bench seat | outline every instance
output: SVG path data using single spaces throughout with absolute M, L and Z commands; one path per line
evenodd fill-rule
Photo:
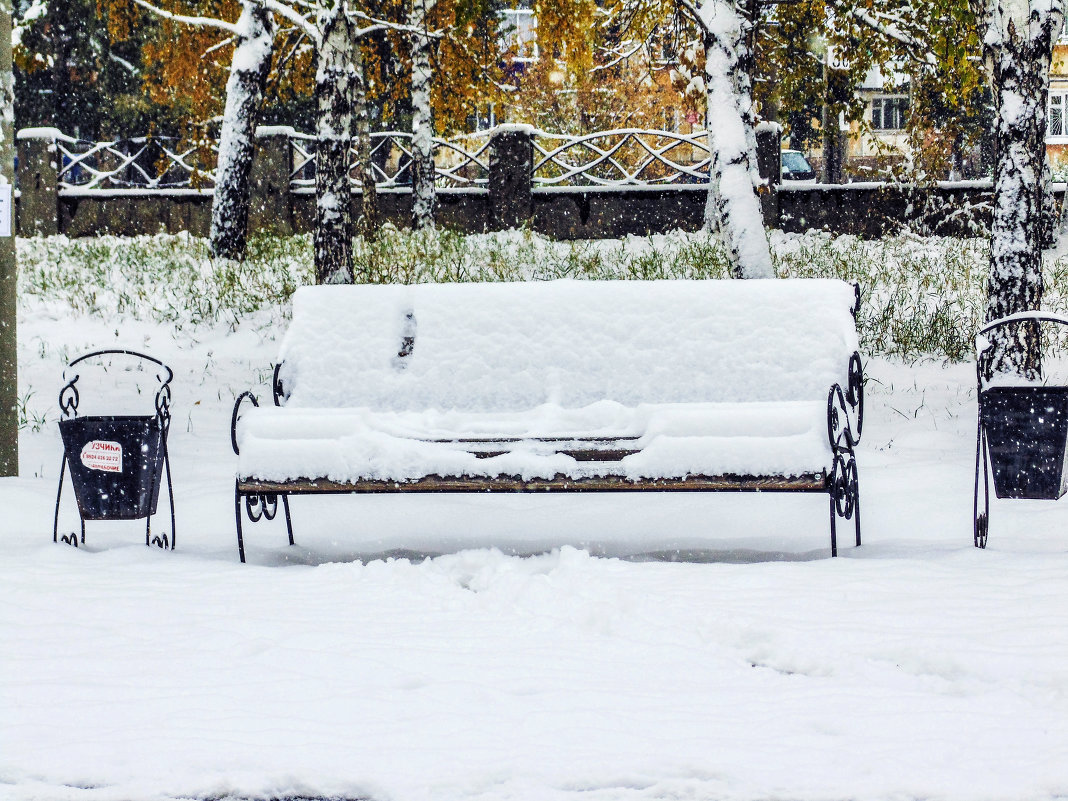
M 517 477 L 520 481 L 610 478 L 637 483 L 650 479 L 682 479 L 693 476 L 741 475 L 794 477 L 824 475 L 832 458 L 826 423 L 826 402 L 804 402 L 650 405 L 628 408 L 608 402 L 584 409 L 540 408 L 525 414 L 444 414 L 429 428 L 423 415 L 342 409 L 253 408 L 243 415 L 238 425 L 239 479 L 277 482 L 318 480 L 334 485 L 368 482 L 412 482 L 428 475 L 475 478 Z

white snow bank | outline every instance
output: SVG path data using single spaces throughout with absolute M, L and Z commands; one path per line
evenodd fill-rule
M 24 292 L 19 299 L 19 393 L 50 422 L 20 431 L 20 477 L 0 479 L 4 518 L 0 549 L 0 797 L 7 801 L 102 801 L 349 796 L 378 801 L 632 801 L 803 799 L 1063 801 L 1068 793 L 1068 555 L 1065 502 L 993 499 L 990 548 L 978 552 L 971 544 L 976 409 L 974 365 L 870 360 L 866 435 L 860 451 L 865 546 L 827 560 L 827 506 L 824 497 L 685 494 L 409 495 L 292 499 L 297 546 L 289 546 L 281 519 L 246 528 L 252 564 L 237 563 L 229 424 L 233 394 L 267 380 L 280 310 L 242 316 L 236 330 L 135 319 L 130 311 L 86 316 Z M 170 446 L 178 506 L 178 550 L 145 548 L 143 520 L 89 523 L 86 547 L 53 546 L 51 529 L 62 450 L 54 420 L 63 366 L 77 354 L 119 344 L 151 352 L 176 369 Z M 703 553 L 713 564 L 629 562 L 589 555 L 652 552 L 685 559 Z M 466 552 L 421 561 L 366 558 L 397 548 Z M 105 414 L 124 398 L 84 376 L 83 408 L 99 397 Z M 501 554 L 538 552 L 569 541 L 588 547 L 523 558 Z M 117 273 L 101 291 L 102 304 L 127 285 Z M 78 524 L 68 490 L 61 527 Z

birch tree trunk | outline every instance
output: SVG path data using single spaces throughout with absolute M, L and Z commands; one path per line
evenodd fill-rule
M 353 94 L 355 71 L 352 61 L 352 50 L 356 45 L 352 24 L 345 14 L 342 1 L 338 0 L 332 9 L 325 9 L 321 27 L 322 41 L 317 53 L 315 94 L 317 107 L 316 134 L 316 219 L 313 241 L 316 281 L 320 284 L 343 284 L 353 282 L 352 236 L 352 195 L 349 177 L 350 152 L 353 123 Z
M 990 263 L 986 316 L 988 320 L 1027 310 L 1040 309 L 1043 295 L 1042 250 L 1049 243 L 1045 188 L 1049 172 L 1045 149 L 1047 105 L 1052 47 L 1065 19 L 1061 0 L 1042 0 L 1031 5 L 1027 0 L 989 0 L 985 42 L 992 70 L 995 119 L 994 205 L 991 232 Z M 1037 325 L 1022 324 L 994 331 L 992 370 L 1036 379 L 1042 370 Z
M 412 125 L 413 229 L 433 228 L 435 224 L 436 198 L 433 141 L 434 130 L 430 95 L 432 76 L 430 61 L 431 40 L 427 30 L 427 16 L 437 0 L 412 0 L 408 24 L 413 29 L 424 34 L 412 33 L 412 76 L 411 94 L 413 109 Z
M 741 13 L 733 0 L 705 0 L 699 9 L 706 54 L 705 81 L 707 97 L 706 126 L 711 153 L 710 186 L 705 215 L 705 229 L 717 228 L 726 249 L 733 275 L 738 278 L 774 278 L 774 273 L 768 241 L 755 188 L 761 183 L 757 168 L 752 95 L 748 66 L 750 55 Z
M 232 58 L 220 137 L 210 231 L 210 247 L 213 256 L 243 261 L 246 251 L 250 195 L 250 176 L 254 151 L 256 125 L 268 74 L 276 31 L 272 13 L 260 5 L 246 0 L 236 25 L 241 33 Z
M 377 229 L 378 211 L 376 180 L 371 155 L 372 150 L 370 137 L 369 110 L 367 98 L 367 84 L 366 65 L 361 48 L 357 42 L 354 47 L 353 59 L 356 79 L 353 130 L 361 188 L 361 207 L 357 222 L 357 232 L 368 239 L 374 238 Z

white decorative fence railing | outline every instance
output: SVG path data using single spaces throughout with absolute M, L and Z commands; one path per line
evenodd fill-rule
M 435 138 L 436 185 L 443 187 L 483 186 L 488 182 L 490 137 L 489 132 L 451 139 Z M 388 131 L 372 133 L 370 158 L 377 186 L 383 189 L 411 186 L 412 134 L 405 132 Z M 292 153 L 292 167 L 290 175 L 290 186 L 293 191 L 305 193 L 314 189 L 315 136 L 292 131 L 290 138 Z M 360 183 L 358 158 L 354 146 L 350 176 L 354 184 Z
M 620 129 L 583 135 L 564 135 L 533 131 L 531 137 L 534 151 L 533 182 L 535 186 L 627 186 L 706 182 L 710 156 L 705 133 L 685 134 L 667 131 Z M 434 138 L 438 187 L 485 186 L 488 182 L 492 130 L 452 139 Z M 405 187 L 411 184 L 411 134 L 403 132 L 381 132 L 372 134 L 371 162 L 379 188 Z M 307 192 L 314 186 L 315 137 L 294 132 L 291 137 L 293 156 L 291 186 L 294 191 Z M 358 180 L 355 152 L 352 173 L 354 182 Z
M 58 190 L 62 194 L 83 194 L 99 190 L 132 190 L 141 191 L 200 190 L 213 188 L 217 145 L 214 141 L 191 144 L 173 138 L 148 136 L 97 142 L 76 139 L 57 132 L 54 138 L 57 157 Z
M 642 186 L 706 183 L 710 156 L 704 132 L 689 134 L 654 130 L 622 129 L 579 135 L 552 134 L 529 129 L 533 160 L 531 180 L 533 187 Z M 82 195 L 99 191 L 171 192 L 210 190 L 214 186 L 217 143 L 209 141 L 191 143 L 171 138 L 150 136 L 95 142 L 68 137 L 56 129 L 24 129 L 21 136 L 51 138 L 57 151 L 57 187 L 61 195 Z M 434 138 L 438 187 L 485 187 L 489 182 L 493 130 L 450 139 Z M 378 188 L 402 188 L 411 186 L 411 133 L 390 131 L 371 134 L 371 161 Z M 288 138 L 290 166 L 289 179 L 290 191 L 304 194 L 314 191 L 315 137 L 289 128 L 269 129 Z M 355 185 L 360 184 L 355 150 L 350 175 Z
M 705 132 L 691 134 L 637 129 L 618 129 L 574 136 L 537 132 L 533 138 L 534 155 L 533 182 L 541 186 L 626 186 L 681 183 L 707 183 L 710 155 Z

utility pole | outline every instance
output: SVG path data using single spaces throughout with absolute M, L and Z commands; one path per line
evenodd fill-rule
M 0 0 L 0 103 L 0 476 L 18 476 L 17 353 L 17 310 L 16 306 L 17 274 L 14 216 L 14 83 L 12 59 L 12 0 Z

